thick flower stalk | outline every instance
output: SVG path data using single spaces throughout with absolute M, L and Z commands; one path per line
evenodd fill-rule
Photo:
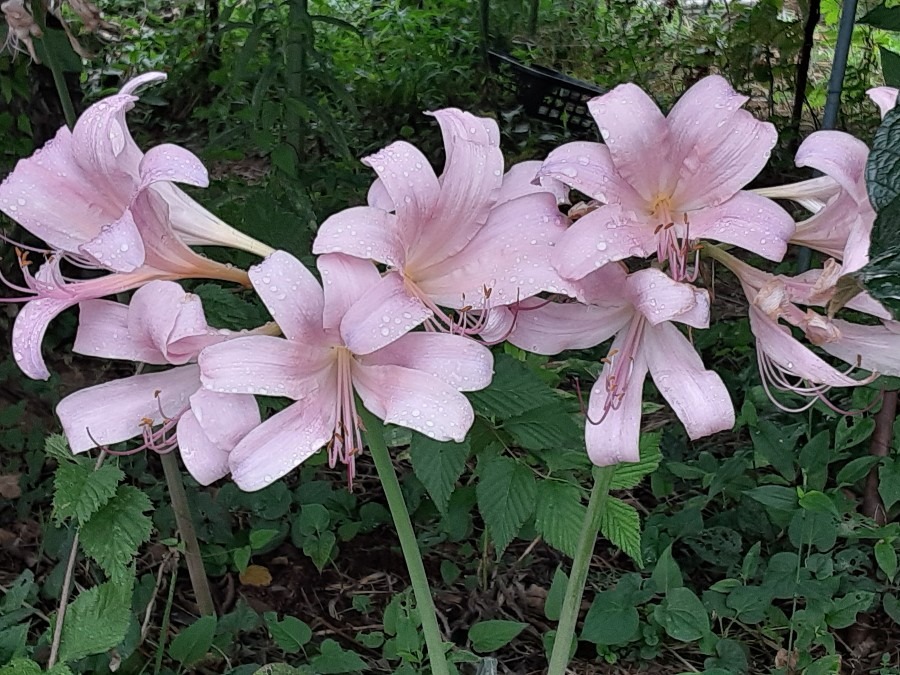
M 623 461 L 638 461 L 643 383 L 648 373 L 694 440 L 734 426 L 734 409 L 727 391 L 718 375 L 706 369 L 690 342 L 672 322 L 676 321 L 695 328 L 707 328 L 709 319 L 709 297 L 707 292 L 673 280 L 659 269 L 651 268 L 628 274 L 621 264 L 611 264 L 587 275 L 576 285 L 581 303 L 556 303 L 531 299 L 522 303 L 508 340 L 524 350 L 551 355 L 569 349 L 584 349 L 593 347 L 615 336 L 601 373 L 591 392 L 586 425 L 586 447 L 593 463 L 601 467 Z
M 379 175 L 369 192 L 369 206 L 350 208 L 328 218 L 320 228 L 312 250 L 318 254 L 337 252 L 385 264 L 408 292 L 432 311 L 428 327 L 466 334 L 477 334 L 487 326 L 492 308 L 508 305 L 543 291 L 568 292 L 566 283 L 560 279 L 549 260 L 555 243 L 564 232 L 568 221 L 558 210 L 558 200 L 564 198 L 563 186 L 551 179 L 536 180 L 538 164 L 531 162 L 512 168 L 504 177 L 497 122 L 450 108 L 433 113 L 442 130 L 447 159 L 441 177 L 436 176 L 426 157 L 415 146 L 398 141 L 362 161 Z M 441 308 L 456 309 L 456 318 Z
M 216 393 L 202 389 L 197 357 L 204 347 L 238 337 L 240 333 L 214 329 L 207 324 L 199 297 L 185 292 L 176 282 L 154 280 L 136 291 L 129 305 L 103 300 L 84 301 L 80 307 L 80 319 L 73 352 L 102 358 L 126 360 L 157 366 L 174 366 L 168 369 L 119 379 L 78 391 L 64 398 L 56 409 L 73 452 L 78 453 L 97 446 L 107 446 L 141 436 L 145 441 L 135 451 L 147 448 L 166 453 L 178 445 L 187 469 L 201 485 L 210 483 L 227 474 L 227 456 L 239 439 L 260 422 L 258 407 L 253 396 Z
M 694 276 L 690 266 L 699 238 L 737 245 L 776 262 L 782 258 L 795 227 L 792 218 L 771 200 L 741 189 L 763 169 L 778 136 L 772 124 L 760 122 L 741 108 L 748 98 L 737 93 L 718 75 L 702 79 L 682 96 L 666 118 L 647 94 L 633 84 L 620 85 L 611 92 L 591 100 L 588 105 L 606 144 L 576 141 L 557 148 L 547 158 L 540 173 L 559 180 L 597 200 L 602 205 L 577 220 L 557 244 L 552 260 L 563 278 L 578 280 L 607 263 L 635 256 L 644 257 L 654 254 L 677 282 Z
M 234 481 L 244 490 L 259 490 L 295 468 L 325 445 L 332 465 L 344 463 L 352 480 L 355 458 L 363 449 L 356 394 L 367 409 L 383 421 L 414 429 L 435 439 L 463 441 L 475 415 L 463 392 L 487 387 L 492 377 L 492 355 L 487 348 L 462 336 L 430 332 L 408 332 L 432 317 L 430 310 L 417 298 L 410 295 L 399 274 L 382 277 L 373 263 L 337 253 L 318 258 L 323 285 L 294 257 L 278 251 L 250 270 L 252 284 L 286 337 L 247 336 L 208 347 L 200 355 L 199 363 L 204 388 L 220 393 L 283 396 L 296 401 L 243 437 L 227 458 Z

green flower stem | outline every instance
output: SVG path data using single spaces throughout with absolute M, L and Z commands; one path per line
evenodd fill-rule
M 601 468 L 595 467 L 593 471 L 594 483 L 572 566 L 570 577 L 567 586 L 549 665 L 548 675 L 565 675 L 570 658 L 569 653 L 575 632 L 589 567 L 600 526 L 602 512 L 607 499 L 615 465 Z
M 366 440 L 377 470 L 399 538 L 412 585 L 418 611 L 422 624 L 432 675 L 449 675 L 449 670 L 444 651 L 443 641 L 437 621 L 434 603 L 416 538 L 394 466 L 385 443 L 382 422 L 365 409 L 360 408 L 359 412 L 364 424 Z
M 73 130 L 77 118 L 72 100 L 65 79 L 61 64 L 47 41 L 46 37 L 41 38 L 44 48 L 44 52 L 47 65 L 51 71 L 58 97 L 61 104 L 68 128 Z M 34 16 L 39 28 L 46 34 L 47 30 L 45 9 L 41 11 L 35 11 Z
M 173 451 L 160 455 L 178 530 L 185 547 L 185 555 L 190 579 L 201 616 L 215 615 L 215 610 L 189 507 L 177 455 Z

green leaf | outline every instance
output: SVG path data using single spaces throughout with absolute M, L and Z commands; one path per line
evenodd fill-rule
M 468 636 L 474 651 L 483 653 L 496 651 L 506 645 L 519 635 L 527 625 L 526 623 L 504 620 L 489 620 L 476 623 L 469 629 Z
M 879 470 L 879 481 L 878 490 L 886 509 L 890 509 L 896 503 L 900 500 L 900 461 L 896 458 L 886 458 Z
M 268 664 L 260 668 L 253 673 L 253 675 L 305 675 L 306 671 L 304 671 L 284 663 L 279 663 L 277 664 Z
M 865 477 L 873 466 L 879 462 L 880 457 L 870 456 L 864 456 L 852 460 L 842 467 L 838 473 L 836 479 L 839 487 L 853 484 Z
M 883 608 L 885 612 L 896 624 L 900 624 L 900 602 L 894 594 L 890 593 L 886 593 L 883 598 Z
M 415 475 L 422 482 L 439 511 L 445 515 L 450 497 L 457 481 L 462 474 L 471 449 L 468 439 L 461 443 L 435 441 L 422 434 L 413 432 L 410 447 L 410 458 Z
M 240 330 L 266 323 L 270 318 L 264 307 L 251 294 L 246 296 L 241 292 L 225 288 L 215 283 L 203 283 L 193 289 L 193 293 L 200 296 L 205 315 L 210 324 L 216 327 L 234 330 Z
M 889 50 L 882 46 L 879 46 L 882 67 L 882 71 L 886 85 L 893 87 L 900 87 L 900 55 L 893 51 Z
M 574 557 L 580 533 L 584 524 L 586 508 L 582 503 L 581 491 L 573 484 L 555 480 L 545 480 L 540 483 L 537 488 L 536 528 L 546 542 L 551 546 L 571 557 Z
M 876 543 L 874 547 L 874 551 L 877 564 L 882 571 L 887 577 L 889 581 L 893 581 L 893 579 L 896 574 L 898 566 L 898 558 L 896 550 L 892 542 L 882 540 Z
M 547 619 L 554 621 L 558 621 L 560 617 L 566 589 L 568 582 L 568 577 L 561 567 L 556 568 L 544 605 L 544 613 Z
M 830 627 L 838 629 L 846 628 L 856 623 L 856 617 L 858 613 L 868 610 L 874 600 L 875 594 L 867 591 L 856 591 L 834 600 L 830 609 L 826 614 L 826 619 Z
M 638 567 L 643 567 L 641 547 L 641 535 L 640 520 L 637 510 L 632 506 L 614 497 L 609 497 L 606 501 L 600 516 L 600 531 L 607 539 L 634 560 Z
M 516 535 L 524 522 L 534 511 L 537 491 L 533 474 L 529 468 L 511 459 L 495 456 L 480 462 L 478 467 L 479 479 L 476 489 L 478 507 L 487 529 L 494 542 L 497 555 L 501 554 Z
M 55 486 L 53 505 L 54 518 L 59 522 L 73 518 L 82 526 L 116 494 L 116 489 L 124 474 L 119 468 L 111 464 L 106 464 L 95 470 L 82 464 L 62 463 L 57 468 L 54 482 Z
M 857 23 L 863 24 L 889 31 L 900 31 L 900 7 L 888 7 L 886 2 L 882 2 L 859 19 Z
M 755 450 L 779 472 L 787 481 L 793 481 L 796 475 L 796 471 L 794 463 L 794 447 L 796 443 L 796 434 L 785 434 L 783 429 L 765 420 L 760 420 L 756 428 L 751 429 L 751 436 Z
M 502 428 L 512 435 L 517 445 L 529 450 L 538 451 L 543 450 L 584 449 L 584 424 L 577 422 L 566 410 L 561 400 L 557 400 L 555 403 L 530 410 L 523 414 L 507 419 Z
M 680 568 L 672 555 L 672 546 L 670 545 L 663 551 L 658 560 L 651 575 L 651 580 L 659 593 L 666 593 L 673 589 L 684 586 L 682 574 Z
M 260 529 L 258 530 L 252 530 L 249 535 L 249 539 L 252 550 L 258 550 L 263 548 L 269 544 L 279 533 L 279 530 L 271 529 Z
M 312 630 L 304 621 L 292 616 L 286 616 L 280 622 L 274 612 L 267 612 L 264 616 L 270 635 L 284 652 L 292 654 L 299 653 L 305 645 L 309 643 L 312 637 Z
M 803 671 L 803 675 L 840 675 L 841 669 L 842 659 L 840 655 L 829 655 L 817 660 L 812 663 Z
M 631 489 L 639 484 L 643 477 L 655 471 L 661 460 L 661 454 L 659 448 L 661 433 L 645 433 L 640 436 L 640 461 L 632 463 L 623 462 L 616 465 L 610 487 L 611 490 Z
M 69 662 L 78 660 L 90 655 L 106 652 L 119 644 L 125 637 L 132 615 L 132 590 L 134 583 L 134 574 L 124 579 L 114 580 L 106 582 L 81 593 L 68 607 L 62 632 L 59 656 L 61 662 Z
M 835 432 L 835 451 L 839 452 L 843 450 L 851 448 L 868 439 L 874 430 L 875 426 L 874 420 L 870 418 L 862 418 L 856 419 L 852 426 L 848 423 L 849 417 L 842 417 L 837 424 Z
M 798 504 L 798 497 L 796 489 L 782 486 L 770 485 L 764 485 L 746 491 L 743 493 L 769 508 L 780 511 L 791 512 L 797 508 Z
M 615 589 L 597 593 L 585 618 L 581 638 L 598 645 L 614 645 L 628 643 L 637 636 L 640 621 L 636 607 L 643 599 L 637 592 L 638 582 L 633 582 L 624 576 L 617 584 Z
M 169 656 L 184 666 L 188 667 L 199 662 L 206 656 L 212 645 L 217 625 L 217 620 L 215 616 L 203 616 L 195 621 L 188 627 L 180 631 L 172 641 L 168 649 Z
M 100 565 L 110 578 L 116 579 L 125 575 L 141 544 L 149 539 L 152 528 L 152 520 L 144 513 L 153 507 L 145 492 L 131 486 L 123 485 L 118 488 L 114 497 L 110 500 L 85 523 L 80 530 L 81 542 L 84 551 Z
M 326 531 L 319 535 L 308 535 L 304 540 L 302 546 L 303 551 L 313 562 L 319 571 L 321 572 L 326 564 L 331 560 L 336 549 L 336 537 L 334 533 L 330 531 Z
M 681 587 L 670 590 L 662 604 L 655 608 L 654 617 L 664 628 L 667 634 L 674 639 L 685 642 L 699 640 L 708 634 L 710 630 L 710 623 L 706 608 L 695 594 L 687 588 Z
M 320 646 L 320 654 L 313 659 L 311 663 L 313 670 L 319 675 L 333 675 L 345 673 L 366 671 L 369 666 L 355 653 L 343 649 L 335 640 L 327 639 Z
M 485 416 L 492 416 L 502 419 L 507 419 L 542 406 L 551 404 L 558 400 L 557 395 L 542 379 L 525 364 L 508 355 L 500 354 L 495 357 L 493 380 L 488 388 L 468 394 L 476 411 Z

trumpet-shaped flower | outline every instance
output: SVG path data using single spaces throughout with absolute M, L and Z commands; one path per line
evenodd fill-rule
M 296 401 L 242 438 L 228 458 L 234 480 L 243 490 L 259 490 L 293 469 L 327 444 L 331 466 L 343 461 L 352 481 L 355 457 L 363 448 L 355 399 L 357 393 L 368 410 L 385 421 L 413 429 L 438 440 L 463 440 L 475 416 L 463 392 L 487 387 L 492 377 L 492 358 L 489 349 L 465 337 L 433 332 L 408 332 L 432 315 L 420 300 L 409 295 L 399 275 L 381 276 L 372 262 L 338 254 L 322 255 L 317 262 L 324 288 L 300 262 L 285 252 L 277 252 L 249 271 L 252 283 L 287 339 L 260 336 L 240 338 L 206 348 L 199 359 L 203 387 L 216 392 L 284 396 Z
M 870 98 L 879 108 L 882 119 L 886 116 L 886 114 L 896 106 L 898 95 L 898 88 L 884 86 L 868 89 L 867 94 Z
M 604 204 L 576 221 L 557 244 L 552 260 L 563 278 L 579 279 L 605 264 L 633 256 L 648 256 L 655 252 L 659 260 L 668 262 L 670 275 L 679 281 L 688 276 L 688 264 L 697 239 L 710 239 L 740 246 L 771 260 L 781 260 L 795 225 L 789 215 L 772 201 L 741 189 L 762 170 L 778 137 L 773 125 L 758 121 L 741 108 L 748 98 L 735 92 L 721 76 L 709 76 L 690 88 L 665 117 L 647 94 L 633 84 L 621 85 L 587 103 L 606 143 L 576 142 L 557 147 L 545 160 L 542 171 Z
M 533 299 L 522 302 L 508 341 L 524 349 L 543 354 L 555 354 L 567 349 L 583 349 L 595 346 L 615 336 L 601 373 L 591 392 L 585 434 L 586 446 L 592 461 L 601 466 L 639 459 L 639 438 L 643 384 L 648 371 L 659 390 L 684 424 L 689 436 L 695 439 L 733 427 L 734 410 L 726 389 L 718 375 L 706 369 L 694 348 L 672 321 L 700 328 L 708 327 L 710 300 L 706 291 L 673 280 L 660 270 L 651 267 L 626 276 L 623 266 L 613 263 L 585 276 L 577 286 L 580 298 L 586 303 L 549 303 Z
M 202 348 L 241 335 L 212 328 L 207 324 L 199 297 L 187 293 L 175 282 L 154 280 L 136 291 L 129 305 L 103 300 L 92 300 L 81 303 L 79 325 L 74 347 L 76 353 L 105 358 L 128 360 L 147 364 L 175 366 L 167 370 L 122 378 L 78 391 L 64 398 L 56 409 L 73 452 L 78 453 L 99 445 L 110 445 L 143 435 L 144 445 L 162 452 L 171 450 L 177 440 L 186 468 L 203 485 L 226 475 L 228 453 L 241 437 L 260 422 L 258 407 L 253 396 L 215 393 L 201 389 L 200 372 L 196 360 Z
M 34 379 L 46 379 L 50 376 L 41 353 L 41 346 L 48 324 L 64 310 L 86 300 L 95 299 L 138 288 L 154 280 L 171 280 L 187 278 L 208 278 L 249 284 L 247 274 L 242 270 L 210 260 L 193 252 L 172 231 L 169 219 L 169 204 L 158 194 L 150 190 L 139 193 L 129 210 L 144 239 L 144 264 L 130 272 L 117 272 L 89 279 L 72 279 L 61 272 L 62 255 L 53 253 L 34 275 L 29 271 L 30 263 L 26 254 L 20 254 L 20 263 L 25 279 L 25 287 L 6 283 L 26 297 L 6 300 L 26 302 L 15 319 L 12 335 L 13 354 L 17 364 L 26 375 Z
M 558 209 L 558 199 L 563 198 L 561 185 L 547 178 L 536 182 L 537 164 L 529 163 L 515 167 L 504 177 L 497 124 L 491 119 L 480 118 L 453 108 L 433 112 L 442 130 L 447 159 L 442 175 L 437 177 L 421 151 L 406 142 L 396 142 L 362 161 L 380 176 L 369 191 L 369 206 L 350 208 L 328 218 L 320 228 L 312 249 L 317 254 L 337 252 L 388 265 L 390 275 L 401 279 L 410 296 L 418 298 L 434 312 L 433 326 L 468 333 L 480 332 L 490 312 L 480 311 L 478 321 L 469 321 L 468 311 L 507 305 L 544 291 L 565 292 L 566 286 L 549 262 L 556 239 L 565 231 L 567 221 Z M 451 319 L 440 307 L 460 310 L 462 320 Z
M 165 201 L 173 230 L 188 244 L 206 244 L 236 247 L 264 256 L 273 249 L 233 229 L 198 204 L 172 183 L 178 182 L 201 187 L 208 185 L 208 175 L 200 160 L 190 152 L 176 145 L 164 144 L 143 153 L 133 141 L 124 117 L 138 98 L 133 94 L 141 85 L 166 78 L 163 73 L 149 73 L 129 81 L 118 94 L 99 101 L 82 114 L 72 131 L 63 126 L 52 140 L 30 157 L 19 161 L 13 172 L 0 185 L 0 210 L 55 249 L 63 251 L 80 261 L 118 272 L 131 272 L 144 265 L 148 233 L 142 232 L 133 212 L 135 200 L 143 191 L 150 191 Z

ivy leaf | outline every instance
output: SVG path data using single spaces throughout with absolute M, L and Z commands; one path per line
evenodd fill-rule
M 494 542 L 497 555 L 501 554 L 516 535 L 523 524 L 534 511 L 536 492 L 535 480 L 529 468 L 513 460 L 504 457 L 494 456 L 479 463 L 479 480 L 476 490 L 478 507 L 490 535 Z
M 641 548 L 641 541 L 640 518 L 635 508 L 619 499 L 609 496 L 603 507 L 600 519 L 600 531 L 607 539 L 634 560 L 639 567 L 643 567 Z
M 275 612 L 267 612 L 264 617 L 270 634 L 277 644 L 284 652 L 292 654 L 299 653 L 312 637 L 312 631 L 306 623 L 294 616 L 285 616 L 283 620 L 279 621 Z
M 116 646 L 124 639 L 132 614 L 131 606 L 134 575 L 132 571 L 127 577 L 106 582 L 81 593 L 68 607 L 61 637 L 59 657 L 62 662 L 75 661 L 90 655 L 106 652 Z
M 95 470 L 83 464 L 73 463 L 62 463 L 57 467 L 54 484 L 53 516 L 58 523 L 74 517 L 82 527 L 97 512 L 107 504 L 116 493 L 116 489 L 124 474 L 119 468 L 111 464 L 107 464 Z
M 435 441 L 422 434 L 413 432 L 409 453 L 415 475 L 422 482 L 439 511 L 444 515 L 447 511 L 447 507 L 456 482 L 462 474 L 471 449 L 468 439 L 460 443 Z
M 575 556 L 578 541 L 584 522 L 586 508 L 582 503 L 581 491 L 574 484 L 553 480 L 547 480 L 540 483 L 537 490 L 536 528 L 547 544 L 571 557 Z
M 468 394 L 476 411 L 482 415 L 502 419 L 508 419 L 539 407 L 552 404 L 558 400 L 557 395 L 540 377 L 525 364 L 508 355 L 500 354 L 495 357 L 493 380 L 488 388 Z
M 636 462 L 623 462 L 616 465 L 610 487 L 611 490 L 631 489 L 639 484 L 643 477 L 655 471 L 661 460 L 660 445 L 661 433 L 647 433 L 640 436 L 640 460 Z
M 174 638 L 168 650 L 170 657 L 187 667 L 197 663 L 203 659 L 211 648 L 217 625 L 217 620 L 215 616 L 202 616 L 182 631 Z
M 131 486 L 121 485 L 111 500 L 91 517 L 81 528 L 81 543 L 86 554 L 95 560 L 112 579 L 121 578 L 126 572 L 140 545 L 149 539 L 152 527 L 151 518 L 144 513 L 152 508 L 151 502 L 145 493 Z

